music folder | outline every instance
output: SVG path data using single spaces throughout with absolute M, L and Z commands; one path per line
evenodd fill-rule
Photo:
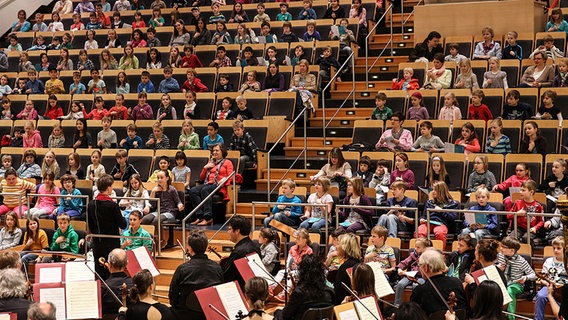
M 127 264 L 126 268 L 131 277 L 132 277 L 138 272 L 143 269 L 146 269 L 150 271 L 153 277 L 157 277 L 160 273 L 156 264 L 150 253 L 150 252 L 146 246 L 142 246 L 131 250 L 126 251 L 127 255 Z
M 260 257 L 257 253 L 252 253 L 241 259 L 235 260 L 235 265 L 242 277 L 245 282 L 254 277 L 260 277 L 265 279 L 268 283 L 270 285 L 275 283 L 269 272 L 266 269 Z
M 478 285 L 482 282 L 486 280 L 491 280 L 497 283 L 501 289 L 503 296 L 503 305 L 509 304 L 512 300 L 508 292 L 505 284 L 501 278 L 499 274 L 495 265 L 491 265 L 487 267 L 476 271 L 471 273 L 471 274 L 475 281 Z
M 246 300 L 237 281 L 233 281 L 195 291 L 195 294 L 207 320 L 225 320 L 224 316 L 228 317 L 230 320 L 234 320 L 241 310 L 243 315 L 247 315 L 249 311 Z M 215 308 L 225 316 L 221 315 L 212 308 Z

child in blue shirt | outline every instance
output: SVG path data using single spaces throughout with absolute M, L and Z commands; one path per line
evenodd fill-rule
M 164 77 L 165 79 L 160 82 L 159 88 L 158 92 L 162 93 L 180 92 L 180 87 L 178 81 L 174 78 L 172 78 L 172 74 L 173 72 L 172 68 L 168 66 L 168 67 L 164 68 Z
M 466 234 L 474 233 L 476 239 L 483 239 L 484 236 L 492 234 L 496 235 L 498 223 L 496 214 L 485 214 L 475 213 L 475 223 L 470 224 L 465 218 L 463 223 L 465 227 L 461 233 Z M 471 207 L 470 210 L 487 211 L 496 211 L 496 209 L 488 203 L 490 192 L 486 187 L 480 187 L 475 192 L 477 205 Z
M 85 85 L 80 82 L 81 78 L 81 74 L 79 71 L 75 71 L 74 73 L 73 71 L 73 82 L 70 86 L 69 89 L 69 93 L 72 94 L 83 94 L 87 92 Z
M 155 88 L 153 83 L 150 79 L 150 73 L 147 71 L 143 71 L 141 74 L 141 81 L 138 86 L 137 89 L 137 93 L 145 92 L 148 93 L 155 93 Z
M 208 135 L 207 135 L 203 138 L 203 142 L 202 146 L 204 150 L 210 150 L 214 144 L 224 144 L 224 140 L 218 133 L 219 127 L 218 123 L 214 122 L 210 122 L 208 125 L 207 130 Z
M 30 70 L 29 72 L 28 70 L 28 75 L 29 79 L 26 84 L 26 93 L 31 94 L 43 94 L 45 89 L 44 83 L 41 80 L 37 79 L 37 71 L 35 70 Z
M 278 197 L 277 202 L 282 204 L 273 207 L 272 211 L 273 215 L 264 219 L 264 224 L 266 227 L 270 227 L 270 222 L 274 219 L 289 226 L 299 226 L 300 218 L 303 215 L 301 206 L 294 206 L 289 204 L 297 204 L 301 203 L 301 199 L 293 194 L 296 186 L 294 181 L 290 179 L 283 180 L 281 189 L 283 194 Z
M 120 147 L 123 148 L 128 151 L 130 149 L 139 149 L 143 147 L 144 145 L 142 139 L 137 134 L 137 128 L 135 124 L 129 124 L 127 127 L 127 136 L 126 138 L 121 140 L 119 144 Z
M 312 1 L 310 0 L 304 0 L 303 3 L 303 8 L 300 12 L 298 18 L 298 20 L 316 20 L 317 16 L 315 11 L 312 7 Z

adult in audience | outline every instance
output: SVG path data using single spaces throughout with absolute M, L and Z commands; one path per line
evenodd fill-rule
M 548 58 L 545 52 L 538 52 L 533 55 L 534 66 L 529 66 L 524 72 L 520 82 L 519 87 L 549 87 L 552 85 L 555 75 L 554 66 L 545 64 Z
M 298 267 L 298 282 L 291 294 L 288 302 L 283 309 L 275 312 L 275 319 L 282 320 L 282 319 L 291 320 L 300 320 L 307 309 L 312 308 L 321 308 L 333 305 L 335 299 L 333 290 L 326 285 L 326 268 L 319 257 L 312 255 L 305 255 Z
M 7 268 L 9 269 L 0 270 L 0 312 L 6 312 L 17 313 L 17 320 L 27 320 L 27 311 L 32 302 L 24 298 L 25 297 L 28 287 L 24 274 L 21 270 L 13 268 Z
M 197 25 L 191 41 L 191 44 L 195 46 L 200 45 L 209 45 L 211 42 L 213 34 L 207 27 L 207 23 L 205 19 L 201 16 L 197 21 Z
M 417 44 L 411 52 L 409 56 L 409 61 L 414 62 L 418 60 L 426 62 L 432 61 L 435 54 L 438 53 L 443 53 L 443 49 L 440 43 L 441 37 L 442 37 L 440 33 L 436 31 L 431 31 L 428 35 L 426 39 L 421 43 Z
M 18 19 L 17 21 L 13 23 L 10 31 L 11 31 L 9 35 L 8 36 L 15 34 L 18 32 L 26 32 L 31 30 L 31 23 L 27 21 L 26 22 L 27 15 L 25 10 L 21 9 L 22 10 L 19 10 L 17 15 Z
M 215 144 L 212 149 L 212 158 L 203 168 L 200 175 L 200 179 L 204 182 L 189 189 L 189 199 L 193 209 L 199 204 L 217 187 L 219 182 L 226 177 L 228 177 L 234 170 L 232 161 L 226 158 L 228 154 L 226 147 L 222 144 Z M 191 224 L 198 225 L 210 225 L 213 223 L 212 214 L 212 200 L 210 197 L 196 213 L 195 211 L 196 220 Z M 229 179 L 219 190 L 223 195 L 224 201 L 229 199 L 226 187 L 230 185 L 231 179 Z
M 177 319 L 206 319 L 204 314 L 194 293 L 195 291 L 222 283 L 223 279 L 222 269 L 217 263 L 209 259 L 205 252 L 208 245 L 208 238 L 202 230 L 192 230 L 187 241 L 187 251 L 191 258 L 189 261 L 178 266 L 171 280 L 169 292 L 169 301 L 171 305 L 171 309 Z
M 60 15 L 65 14 L 69 14 L 73 12 L 73 4 L 71 0 L 58 0 L 55 4 L 52 11 L 54 13 L 56 12 L 60 14 Z
M 260 249 L 259 245 L 251 240 L 249 236 L 251 229 L 251 224 L 250 220 L 236 214 L 229 222 L 228 232 L 231 240 L 235 245 L 228 258 L 222 260 L 220 264 L 223 270 L 223 278 L 225 282 L 237 280 L 242 288 L 244 288 L 245 283 L 234 262 L 239 259 L 244 257 L 252 253 L 256 253 L 260 255 Z
M 178 19 L 175 23 L 174 25 L 174 29 L 169 45 L 171 47 L 175 46 L 179 46 L 183 47 L 185 44 L 190 43 L 191 36 L 190 34 L 185 27 L 184 21 L 182 19 Z
M 458 278 L 448 277 L 444 274 L 446 267 L 442 254 L 438 251 L 432 248 L 428 248 L 419 258 L 420 271 L 424 278 L 429 279 L 422 285 L 416 287 L 411 294 L 410 301 L 418 303 L 428 316 L 435 312 L 447 309 L 445 302 L 446 300 L 442 301 L 440 294 L 445 300 L 453 291 L 457 299 L 455 309 L 458 310 L 466 307 L 466 296 L 461 282 Z
M 351 288 L 351 282 L 349 274 L 347 273 L 347 269 L 356 267 L 361 261 L 362 257 L 359 242 L 354 234 L 350 233 L 346 233 L 339 237 L 339 244 L 337 248 L 338 254 L 344 258 L 344 262 L 339 268 L 337 272 L 334 285 L 335 297 L 335 304 L 337 305 L 342 303 L 345 298 L 349 295 L 348 291 L 343 287 L 342 283 L 343 283 Z
M 132 279 L 124 272 L 127 264 L 127 255 L 125 251 L 119 248 L 118 248 L 111 251 L 108 255 L 108 268 L 110 275 L 106 281 L 111 290 L 117 297 L 121 297 L 123 284 L 126 284 L 129 290 L 132 286 Z M 120 305 L 115 299 L 109 291 L 106 286 L 102 285 L 101 288 L 102 310 L 103 315 L 112 314 L 116 314 L 120 306 Z
M 396 112 L 398 113 L 393 114 L 390 120 L 391 122 L 391 128 L 384 131 L 375 146 L 376 149 L 380 151 L 409 151 L 413 144 L 413 140 L 412 133 L 408 130 L 403 128 L 402 125 L 404 121 L 404 117 L 401 112 Z
M 312 92 L 317 92 L 317 81 L 316 76 L 309 72 L 309 63 L 307 59 L 302 59 L 299 63 L 298 71 L 293 77 L 292 81 L 292 85 L 289 91 L 297 93 L 296 98 L 296 109 L 295 116 L 297 116 L 299 111 L 303 110 L 303 106 L 313 109 L 314 108 L 311 100 L 312 96 Z
M 27 315 L 29 320 L 56 320 L 56 308 L 53 303 L 48 301 L 49 302 L 43 302 L 33 303 L 28 310 Z

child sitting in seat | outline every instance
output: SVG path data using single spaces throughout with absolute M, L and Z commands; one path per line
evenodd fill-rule
M 474 214 L 474 221 L 466 221 L 469 219 L 465 219 L 464 224 L 465 228 L 460 232 L 463 234 L 474 234 L 476 239 L 481 239 L 488 234 L 496 235 L 498 225 L 497 216 L 494 214 L 489 213 L 485 214 Z M 496 209 L 488 203 L 490 193 L 488 189 L 484 187 L 480 187 L 475 192 L 477 205 L 470 207 L 470 210 L 485 211 L 496 211 Z
M 475 246 L 475 239 L 473 239 L 467 234 L 462 234 L 458 236 L 458 242 L 457 251 L 451 252 L 446 258 L 446 264 L 449 268 L 448 276 L 458 278 L 463 281 L 466 273 L 469 273 L 472 264 L 475 258 L 474 250 Z
M 264 223 L 265 227 L 269 227 L 272 220 L 274 219 L 289 226 L 295 226 L 299 225 L 300 218 L 302 215 L 302 207 L 292 205 L 294 204 L 298 204 L 302 202 L 300 198 L 293 193 L 295 189 L 296 185 L 294 181 L 290 179 L 286 179 L 282 181 L 282 194 L 276 201 L 282 204 L 274 206 L 272 210 L 273 216 L 265 217 Z
M 507 282 L 506 284 L 508 292 L 512 300 L 507 307 L 507 311 L 511 313 L 516 313 L 516 305 L 517 295 L 523 292 L 525 282 L 536 279 L 535 272 L 525 258 L 521 256 L 518 252 L 521 246 L 518 240 L 513 237 L 505 237 L 501 243 L 501 252 L 497 255 L 498 267 L 502 270 L 506 277 Z M 514 320 L 515 316 L 509 316 L 509 320 Z
M 366 263 L 369 262 L 375 261 L 379 263 L 383 272 L 387 274 L 387 275 L 396 270 L 396 259 L 395 254 L 393 248 L 386 244 L 386 240 L 388 235 L 388 231 L 385 227 L 381 226 L 374 226 L 371 231 L 371 241 L 373 244 L 366 249 L 364 260 Z

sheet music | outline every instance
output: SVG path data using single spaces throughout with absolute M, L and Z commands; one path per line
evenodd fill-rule
M 94 281 L 81 281 L 79 282 L 67 282 L 66 287 L 67 319 L 87 319 L 100 318 L 99 306 L 100 304 L 100 294 L 98 282 Z
M 355 309 L 348 309 L 350 310 L 346 310 L 339 313 L 339 315 L 338 315 L 340 320 L 359 320 L 359 318 Z
M 152 258 L 149 253 L 146 247 L 142 246 L 132 250 L 132 251 L 136 258 L 142 270 L 143 269 L 148 269 L 151 273 L 153 277 L 157 277 L 160 273 L 157 269 Z
M 382 320 L 375 301 L 374 297 L 368 297 L 360 300 L 362 302 L 356 301 L 354 302 L 355 308 L 359 317 L 359 319 L 364 320 L 375 320 L 377 319 Z M 370 309 L 371 313 L 368 311 Z M 367 308 L 366 310 L 365 305 Z
M 56 308 L 56 320 L 66 320 L 66 311 L 65 292 L 65 288 L 39 288 L 40 298 L 40 302 L 50 302 L 54 304 Z
M 509 294 L 508 293 L 507 289 L 500 276 L 495 265 L 491 265 L 483 269 L 488 279 L 493 281 L 497 283 L 501 289 L 503 296 L 503 305 L 505 305 L 511 302 L 512 300 Z M 478 281 L 482 282 L 481 279 Z
M 215 287 L 225 310 L 227 316 L 231 319 L 235 319 L 235 317 L 240 310 L 245 314 L 249 312 L 245 305 L 235 282 L 228 282 Z
M 337 25 L 332 25 L 331 28 L 331 30 L 333 34 L 333 36 L 339 37 L 340 33 L 339 35 L 339 29 Z
M 95 281 L 95 275 L 91 270 L 95 270 L 94 261 L 87 261 L 88 267 L 85 265 L 85 261 L 71 261 L 66 263 L 65 274 L 65 282 L 90 281 Z M 91 268 L 89 271 L 89 267 Z
M 0 314 L 0 320 L 11 320 L 10 315 L 9 313 L 4 313 Z
M 468 224 L 469 225 L 474 224 L 476 221 L 475 217 L 475 213 L 469 212 L 465 212 L 464 215 L 465 220 Z
M 260 257 L 257 253 L 255 253 L 248 256 L 247 255 L 247 260 L 248 264 L 252 271 L 255 276 L 261 277 L 265 279 L 268 283 L 269 285 L 276 284 L 274 280 L 268 275 L 269 273 L 266 269 Z
M 366 264 L 368 264 L 372 269 L 374 273 L 375 277 L 375 290 L 379 298 L 387 296 L 394 293 L 394 292 L 378 262 L 370 262 Z
M 415 278 L 418 273 L 418 271 L 406 271 L 405 274 L 406 272 L 406 276 L 412 277 Z
M 54 267 L 52 268 L 40 268 L 39 271 L 39 283 L 58 283 L 62 282 L 62 267 Z

